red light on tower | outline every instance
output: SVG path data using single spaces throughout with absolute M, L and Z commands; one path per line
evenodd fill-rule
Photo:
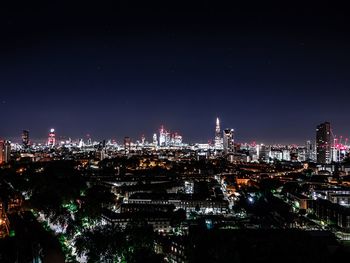
M 50 147 L 51 147 L 55 146 L 56 142 L 55 135 L 55 129 L 51 129 L 48 136 L 48 141 L 47 145 Z

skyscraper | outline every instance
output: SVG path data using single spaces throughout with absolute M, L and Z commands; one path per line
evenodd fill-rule
M 27 130 L 23 130 L 22 135 L 22 144 L 24 149 L 27 149 L 29 146 L 29 131 Z
M 0 164 L 9 162 L 10 158 L 11 150 L 11 143 L 9 141 L 5 141 L 1 140 L 0 143 Z
M 173 145 L 178 146 L 180 146 L 182 143 L 182 139 L 183 139 L 181 135 L 177 133 L 175 133 L 172 138 L 173 142 L 172 141 Z
M 157 135 L 155 132 L 153 135 L 153 144 L 154 146 L 158 146 L 158 140 Z
M 1 140 L 0 141 L 0 164 L 4 163 L 4 155 L 5 145 L 5 141 Z
M 306 140 L 306 144 L 305 159 L 306 161 L 310 161 L 314 162 L 315 160 L 315 147 L 314 143 L 312 143 L 309 139 L 307 142 Z
M 55 129 L 51 129 L 49 133 L 47 145 L 50 147 L 54 147 L 56 144 L 56 138 Z
M 234 130 L 232 129 L 224 129 L 223 134 L 223 145 L 224 153 L 226 154 L 235 152 L 234 151 Z
M 131 149 L 131 138 L 129 137 L 124 137 L 124 146 L 125 154 L 126 154 L 130 153 Z
M 316 145 L 317 163 L 326 164 L 330 163 L 331 161 L 331 126 L 329 122 L 325 122 L 317 126 L 316 133 Z
M 171 133 L 162 126 L 161 127 L 161 128 L 159 132 L 159 146 L 164 147 L 168 147 L 171 142 Z
M 166 146 L 166 131 L 162 125 L 161 128 L 159 131 L 159 146 Z
M 221 136 L 220 121 L 218 117 L 216 120 L 215 137 L 215 149 L 218 150 L 222 150 L 223 148 L 223 141 Z

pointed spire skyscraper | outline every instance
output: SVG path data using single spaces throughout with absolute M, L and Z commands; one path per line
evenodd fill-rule
M 220 121 L 218 117 L 216 120 L 215 137 L 215 149 L 218 150 L 222 150 L 223 148 L 223 141 L 221 136 Z

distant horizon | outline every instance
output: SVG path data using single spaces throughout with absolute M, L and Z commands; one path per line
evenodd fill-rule
M 126 136 L 111 136 L 103 138 L 104 137 L 94 136 L 93 134 L 87 133 L 81 136 L 71 136 L 67 134 L 60 134 L 58 129 L 54 128 L 56 132 L 57 140 L 68 140 L 66 139 L 78 140 L 82 139 L 86 142 L 90 137 L 91 141 L 100 142 L 104 140 L 115 140 L 117 143 L 122 144 L 125 137 L 130 137 L 133 142 L 140 141 L 143 134 L 148 142 L 152 142 L 153 138 L 152 137 L 155 132 L 159 137 L 159 129 L 154 132 L 150 134 L 140 133 L 139 136 L 124 135 Z M 270 145 L 291 145 L 295 144 L 298 145 L 302 145 L 309 141 L 316 142 L 316 127 L 318 124 L 313 129 L 315 135 L 308 137 L 304 137 L 307 139 L 296 141 L 280 141 L 274 140 L 254 139 L 256 138 L 241 140 L 237 139 L 237 132 L 236 128 L 231 127 L 227 127 L 223 128 L 221 124 L 221 134 L 224 129 L 229 128 L 233 128 L 235 131 L 235 142 L 240 143 L 252 143 L 254 142 L 258 144 L 262 143 Z M 180 130 L 176 130 L 183 138 L 183 142 L 188 144 L 201 143 L 208 143 L 214 141 L 215 131 L 213 126 L 212 130 L 213 138 L 203 139 L 194 139 L 188 140 L 185 135 Z M 28 130 L 30 135 L 30 141 L 34 143 L 44 143 L 47 141 L 47 137 L 32 137 L 32 132 L 28 129 L 24 129 L 20 131 Z M 22 139 L 21 140 L 21 136 L 11 136 L 5 137 L 0 135 L 0 138 L 8 140 L 15 143 L 20 143 Z M 47 129 L 47 135 L 49 131 L 52 127 Z M 333 130 L 332 122 L 328 121 L 323 122 L 330 122 Z M 222 122 L 221 118 L 219 116 L 220 122 Z M 344 139 L 348 136 L 342 136 Z M 164 126 L 165 130 L 168 127 Z M 170 132 L 174 132 L 171 129 Z M 319 124 L 324 123 L 320 122 Z M 342 135 L 336 136 L 338 137 Z

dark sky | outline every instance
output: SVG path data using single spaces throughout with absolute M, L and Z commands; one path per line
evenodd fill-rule
M 346 6 L 335 6 L 326 2 L 294 1 L 280 1 L 276 4 L 265 1 L 241 1 L 247 4 L 226 5 L 216 1 L 183 1 L 164 1 L 160 3 L 128 1 L 97 1 L 93 4 L 84 3 L 66 4 L 61 1 L 47 1 L 51 4 L 39 5 L 14 1 L 12 5 L 0 7 L 0 106 L 1 114 L 0 137 L 11 138 L 19 137 L 22 129 L 29 129 L 33 138 L 45 138 L 50 127 L 54 127 L 59 135 L 76 138 L 91 134 L 93 139 L 114 138 L 120 141 L 125 135 L 137 140 L 143 133 L 149 139 L 162 123 L 173 131 L 182 132 L 186 142 L 205 141 L 214 137 L 215 116 L 221 117 L 223 127 L 235 127 L 238 141 L 291 142 L 300 143 L 307 139 L 313 139 L 316 124 L 327 120 L 331 121 L 335 134 L 346 136 L 350 135 L 350 127 L 348 106 L 350 95 L 350 38 Z

